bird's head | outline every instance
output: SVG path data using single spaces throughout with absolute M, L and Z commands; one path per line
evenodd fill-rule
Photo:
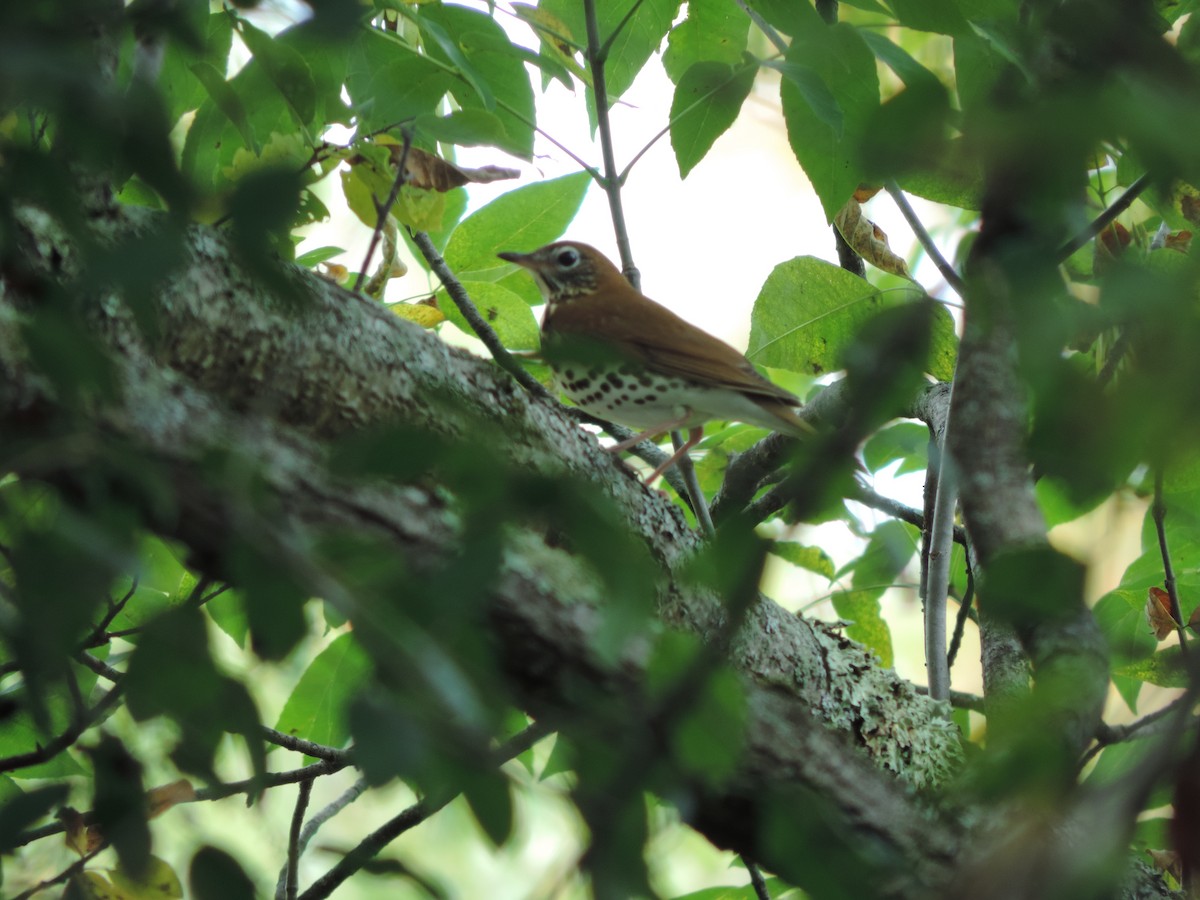
M 586 244 L 576 242 L 562 241 L 546 245 L 527 254 L 504 252 L 497 254 L 501 259 L 518 264 L 530 271 L 547 302 L 554 303 L 596 291 L 604 283 L 614 277 L 623 281 L 619 271 L 596 249 Z

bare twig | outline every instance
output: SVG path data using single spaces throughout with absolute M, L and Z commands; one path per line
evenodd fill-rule
M 299 782 L 298 794 L 290 826 L 283 897 L 287 900 L 296 900 L 298 891 L 297 886 L 298 865 L 300 853 L 300 833 L 311 794 L 313 779 L 309 778 Z
M 1170 612 L 1179 640 L 1181 653 L 1186 657 L 1188 650 L 1187 640 L 1180 605 L 1177 585 L 1171 560 L 1165 526 L 1167 510 L 1163 495 L 1163 468 L 1160 464 L 1155 470 L 1154 495 L 1152 510 L 1163 567 L 1165 587 L 1169 598 Z
M 34 750 L 8 756 L 0 759 L 0 772 L 12 771 L 48 761 L 72 746 L 87 729 L 111 710 L 121 696 L 121 689 L 119 685 L 107 692 L 96 704 L 72 717 L 73 721 L 56 737 Z
M 752 885 L 758 900 L 771 900 L 771 896 L 761 871 L 757 865 L 747 857 L 743 856 L 742 860 L 749 874 Z
M 957 500 L 956 478 L 953 465 L 943 446 L 939 448 L 940 456 L 936 494 L 929 536 L 928 575 L 924 599 L 925 613 L 925 653 L 930 696 L 936 700 L 949 699 L 950 682 L 946 638 L 946 609 L 949 587 L 949 576 L 953 542 L 954 512 Z
M 37 894 L 52 887 L 65 882 L 80 872 L 101 852 L 106 849 L 108 845 L 104 843 L 74 862 L 56 875 L 48 879 L 42 881 L 19 894 L 14 896 L 11 900 L 28 900 Z
M 412 240 L 475 334 L 492 355 L 497 364 L 507 372 L 530 393 L 548 400 L 554 400 L 549 391 L 518 363 L 501 341 L 499 337 L 482 316 L 467 292 L 440 254 L 426 232 L 414 231 L 411 235 Z
M 424 821 L 452 801 L 459 794 L 448 792 L 437 799 L 425 798 L 406 809 L 365 838 L 349 853 L 315 882 L 300 896 L 299 900 L 322 900 L 327 897 L 348 878 L 358 871 L 399 835 Z M 522 753 L 551 732 L 549 727 L 539 722 L 535 722 L 506 742 L 492 754 L 493 761 L 498 765 Z
M 956 618 L 954 631 L 947 654 L 947 667 L 952 668 L 961 645 L 966 623 L 971 618 L 971 614 L 974 592 L 974 578 L 972 569 L 970 565 L 970 554 L 967 553 L 967 587 L 964 595 L 960 602 L 959 610 Z
M 351 760 L 351 751 L 331 747 L 286 734 L 264 726 L 261 730 L 265 740 L 271 743 L 289 750 L 300 752 L 308 756 L 332 762 L 346 763 Z
M 1063 262 L 1097 236 L 1122 213 L 1148 188 L 1151 182 L 1149 174 L 1144 174 L 1133 182 L 1111 205 L 1104 210 L 1080 233 L 1066 242 L 1059 250 L 1057 256 L 1058 262 Z
M 893 180 L 886 183 L 885 188 L 910 226 L 922 247 L 938 269 L 949 286 L 961 297 L 965 297 L 966 286 L 961 277 L 951 264 L 947 261 L 899 187 Z
M 403 143 L 397 163 L 397 172 L 389 195 L 381 205 L 376 201 L 377 223 L 363 261 L 352 288 L 353 293 L 358 293 L 368 270 L 390 213 L 398 198 L 400 191 L 407 180 L 407 161 L 412 145 L 412 135 L 408 129 L 402 129 Z

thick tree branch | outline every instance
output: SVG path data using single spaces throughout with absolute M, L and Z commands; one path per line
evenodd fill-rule
M 200 473 L 213 451 L 253 464 L 262 489 L 273 494 L 289 541 L 334 526 L 389 542 L 391 552 L 418 569 L 453 554 L 461 524 L 433 486 L 340 482 L 326 472 L 320 439 L 396 421 L 495 452 L 497 461 L 549 475 L 568 474 L 598 485 L 661 567 L 659 613 L 665 624 L 705 637 L 721 633 L 725 612 L 719 599 L 678 575 L 699 543 L 678 512 L 580 433 L 558 405 L 530 396 L 483 361 L 448 348 L 435 337 L 318 278 L 289 273 L 301 314 L 266 301 L 211 230 L 190 231 L 187 261 L 159 296 L 162 340 L 151 353 L 119 302 L 109 297 L 92 309 L 94 330 L 110 347 L 120 375 L 120 397 L 93 410 L 91 457 L 28 460 L 24 476 L 68 483 L 80 467 L 102 463 L 107 445 L 135 448 L 146 467 L 160 472 L 177 489 L 177 509 L 145 508 L 151 527 L 188 545 L 201 567 L 221 562 L 229 521 L 238 521 L 243 501 Z M 835 820 L 916 857 L 915 870 L 936 882 L 955 840 L 952 831 L 935 829 L 886 769 L 919 786 L 941 782 L 957 765 L 957 732 L 928 701 L 838 633 L 760 601 L 752 606 L 728 653 L 745 678 L 749 714 L 744 761 L 727 787 L 697 792 L 690 816 L 713 840 L 745 852 L 776 872 L 789 863 L 759 844 L 753 816 L 741 814 L 783 790 L 819 791 Z M 604 597 L 588 567 L 534 529 L 513 527 L 492 592 L 490 621 L 514 686 L 531 709 L 569 709 L 571 684 L 637 685 L 645 663 L 643 647 L 631 643 L 614 666 L 595 655 Z M 0 281 L 0 428 L 32 437 L 58 402 L 26 362 L 16 308 L 36 302 Z M 23 213 L 30 246 L 72 258 L 53 222 L 35 211 Z M 102 220 L 109 239 L 157 225 L 155 215 L 132 209 Z M 290 773 L 289 782 L 342 767 L 338 760 Z M 905 895 L 921 895 L 915 874 Z M 228 784 L 221 796 L 244 788 Z

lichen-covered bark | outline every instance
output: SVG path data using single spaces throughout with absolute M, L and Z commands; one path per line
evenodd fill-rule
M 489 363 L 453 349 L 372 303 L 304 273 L 285 274 L 293 302 L 266 293 L 238 267 L 225 242 L 209 229 L 189 230 L 185 261 L 156 295 L 157 339 L 147 342 L 118 297 L 92 297 L 90 320 L 114 353 L 120 382 L 119 397 L 91 408 L 94 442 L 66 458 L 26 461 L 24 476 L 68 483 L 88 466 L 89 455 L 117 446 L 134 450 L 141 465 L 171 486 L 171 504 L 143 503 L 153 528 L 188 545 L 196 565 L 219 564 L 228 523 L 242 502 L 203 473 L 213 451 L 252 461 L 281 518 L 275 540 L 303 566 L 305 540 L 332 526 L 380 540 L 415 568 L 454 552 L 462 524 L 438 485 L 335 480 L 325 465 L 326 439 L 389 422 L 408 423 L 457 441 L 479 440 L 476 430 L 494 423 L 492 450 L 517 465 L 548 474 L 567 472 L 600 485 L 658 566 L 659 615 L 667 625 L 707 638 L 725 634 L 725 606 L 679 576 L 700 543 L 677 509 L 645 486 L 552 403 L 529 397 Z M 782 847 L 755 823 L 766 805 L 819 797 L 818 825 L 889 860 L 873 889 L 875 896 L 935 897 L 952 881 L 963 829 L 918 800 L 911 788 L 942 784 L 959 763 L 958 735 L 941 709 L 836 631 L 788 613 L 764 597 L 752 605 L 729 647 L 729 660 L 745 676 L 748 716 L 743 757 L 734 776 L 719 789 L 697 785 L 684 813 L 714 841 L 785 872 L 794 846 Z M 595 632 L 603 599 L 589 566 L 531 526 L 514 523 L 493 589 L 489 621 L 511 683 L 534 713 L 570 720 L 570 684 L 582 679 L 619 697 L 638 690 L 648 648 L 631 639 L 614 660 L 597 658 Z M 39 302 L 29 285 L 71 272 L 71 249 L 49 217 L 24 209 L 30 280 L 0 272 L 0 434 L 35 437 L 61 403 L 27 360 L 19 324 L 24 312 Z M 158 225 L 154 213 L 116 209 L 95 221 L 101 240 L 117 240 Z

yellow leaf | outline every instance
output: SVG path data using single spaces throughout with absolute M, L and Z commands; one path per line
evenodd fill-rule
M 72 877 L 71 886 L 75 892 L 74 896 L 80 897 L 86 900 L 124 900 L 119 891 L 104 877 L 98 873 L 90 871 L 84 871 Z
M 181 884 L 174 870 L 162 859 L 151 856 L 147 870 L 140 878 L 135 878 L 119 869 L 109 870 L 113 887 L 119 892 L 114 896 L 120 900 L 180 900 L 183 896 Z
M 446 317 L 436 305 L 424 303 L 397 303 L 389 307 L 396 315 L 414 322 L 424 328 L 432 328 L 444 321 Z

